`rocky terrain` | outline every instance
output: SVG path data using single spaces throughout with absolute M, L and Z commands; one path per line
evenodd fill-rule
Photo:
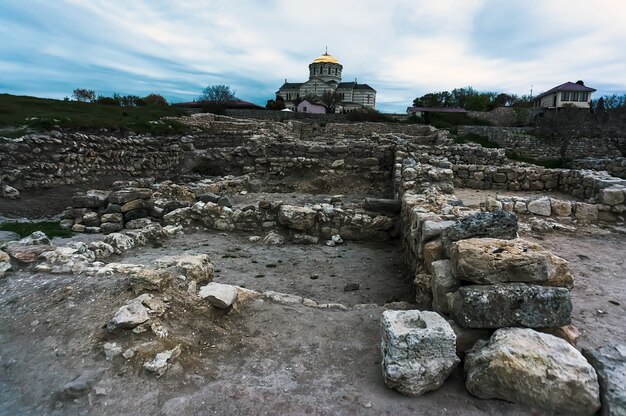
M 4 231 L 0 235 L 0 308 L 4 320 L 0 332 L 0 414 L 409 414 L 458 415 L 623 414 L 625 403 L 626 336 L 622 328 L 626 312 L 624 205 L 626 198 L 626 181 L 600 172 L 541 168 L 508 162 L 500 150 L 454 144 L 446 132 L 423 126 L 410 127 L 368 123 L 352 125 L 254 122 L 207 115 L 180 119 L 200 130 L 184 137 L 167 137 L 165 148 L 153 138 L 109 139 L 96 143 L 93 137 L 64 132 L 1 141 L 6 149 L 43 148 L 56 162 L 41 166 L 57 174 L 23 168 L 37 165 L 40 152 L 4 157 L 2 217 L 55 215 L 60 228 L 75 232 L 71 239 L 50 238 L 40 231 L 24 238 Z M 57 189 L 57 203 L 47 205 L 44 195 Z M 100 154 L 112 145 L 109 165 Z

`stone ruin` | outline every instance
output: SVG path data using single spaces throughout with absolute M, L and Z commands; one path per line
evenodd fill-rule
M 413 281 L 415 304 L 408 310 L 386 310 L 382 316 L 382 371 L 386 385 L 407 396 L 418 396 L 440 387 L 463 359 L 466 389 L 479 398 L 495 398 L 566 414 L 592 415 L 601 408 L 618 408 L 625 394 L 610 394 L 618 376 L 610 369 L 624 365 L 624 346 L 620 360 L 602 349 L 585 353 L 589 361 L 574 347 L 577 330 L 571 324 L 570 290 L 576 282 L 567 262 L 540 245 L 518 238 L 518 216 L 553 219 L 564 227 L 599 222 L 624 223 L 626 180 L 589 170 L 547 169 L 508 161 L 502 150 L 455 144 L 446 132 L 427 127 L 365 123 L 318 125 L 293 121 L 285 123 L 242 121 L 214 115 L 198 115 L 182 119 L 199 131 L 180 137 L 127 137 L 56 132 L 17 139 L 0 139 L 1 171 L 4 186 L 24 189 L 73 183 L 96 176 L 116 174 L 136 177 L 113 183 L 111 188 L 76 194 L 59 222 L 62 229 L 103 235 L 95 241 L 54 247 L 43 233 L 3 244 L 0 254 L 0 276 L 14 267 L 34 267 L 38 272 L 94 275 L 127 274 L 136 296 L 114 312 L 107 326 L 110 333 L 151 331 L 160 338 L 168 335 L 159 318 L 169 306 L 158 295 L 181 275 L 190 284 L 186 288 L 222 311 L 258 295 L 279 303 L 298 303 L 317 308 L 346 309 L 342 304 L 323 304 L 295 295 L 267 291 L 262 293 L 212 282 L 214 267 L 209 256 L 166 256 L 150 266 L 110 262 L 116 255 L 182 233 L 189 228 L 252 233 L 250 243 L 339 245 L 345 241 L 386 241 L 401 238 L 406 266 Z M 479 210 L 467 207 L 453 193 L 455 187 L 506 190 L 558 190 L 579 200 L 498 196 L 486 199 Z M 182 352 L 180 346 L 171 347 L 143 364 L 146 370 L 161 377 Z M 283 202 L 276 194 L 295 192 L 330 195 L 322 201 Z M 104 346 L 107 359 L 134 354 L 110 342 Z M 604 365 L 611 358 L 619 364 Z

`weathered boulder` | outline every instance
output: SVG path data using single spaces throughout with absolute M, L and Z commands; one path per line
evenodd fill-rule
M 100 219 L 102 223 L 113 222 L 111 223 L 116 223 L 123 222 L 123 215 L 120 213 L 106 213 L 102 215 Z
M 12 241 L 15 241 L 20 240 L 21 237 L 18 233 L 10 231 L 1 231 L 0 229 L 0 246 L 5 243 Z
M 145 290 L 151 291 L 162 290 L 170 281 L 174 279 L 174 275 L 171 271 L 164 270 L 146 269 L 144 268 L 130 274 L 130 284 L 136 294 Z
M 513 326 L 520 326 L 533 328 L 552 327 L 558 327 L 570 324 L 572 307 L 569 290 L 565 288 L 548 287 L 518 283 L 505 283 L 490 285 L 474 285 L 461 287 L 458 291 L 448 295 L 448 301 L 451 317 L 460 325 L 467 328 L 499 328 Z
M 6 184 L 2 184 L 1 186 L 0 184 L 0 196 L 9 199 L 20 199 L 21 197 L 20 193 L 17 189 L 12 186 Z
M 615 205 L 620 204 L 624 202 L 626 198 L 625 189 L 622 187 L 617 186 L 608 187 L 600 190 L 599 195 L 599 199 L 601 203 L 608 205 Z
M 532 214 L 543 216 L 551 216 L 551 207 L 550 198 L 546 197 L 543 197 L 538 199 L 527 202 L 527 207 L 528 211 Z
M 572 203 L 569 201 L 550 198 L 551 209 L 552 215 L 559 217 L 567 217 L 571 216 L 572 212 Z
M 36 231 L 29 236 L 16 241 L 10 241 L 4 244 L 4 249 L 9 256 L 22 263 L 32 263 L 36 261 L 39 256 L 44 252 L 54 250 L 55 248 L 50 242 L 47 236 L 42 231 Z
M 618 344 L 613 345 L 605 345 L 598 348 L 587 349 L 583 349 L 582 353 L 593 367 L 598 375 L 598 380 L 600 387 L 600 394 L 602 407 L 601 412 L 601 416 L 626 416 L 626 345 Z
M 211 263 L 210 258 L 207 254 L 199 254 L 195 255 L 167 256 L 156 260 L 157 265 L 162 268 L 173 268 L 175 272 L 182 274 L 188 279 L 194 280 L 200 283 L 208 282 L 212 279 L 214 270 L 214 265 Z
M 453 274 L 459 279 L 479 284 L 488 284 L 508 282 L 524 282 L 548 286 L 573 287 L 573 281 L 568 262 L 545 249 L 538 244 L 519 239 L 511 240 L 504 240 L 489 238 L 473 238 L 456 242 L 451 247 L 451 262 Z
M 107 325 L 109 332 L 114 332 L 120 329 L 131 329 L 151 319 L 148 313 L 149 309 L 143 302 L 148 295 L 145 294 L 129 301 L 125 305 L 121 306 Z
M 596 205 L 579 202 L 577 202 L 575 208 L 575 218 L 581 223 L 587 223 L 596 222 L 598 219 L 598 208 Z
M 484 399 L 495 398 L 570 415 L 592 415 L 600 408 L 599 389 L 596 373 L 593 368 L 575 348 L 560 338 L 523 328 L 504 328 L 496 331 L 489 341 L 480 341 L 467 353 L 465 361 L 466 387 L 471 394 Z
M 132 220 L 126 223 L 125 226 L 128 229 L 138 229 L 146 227 L 152 224 L 152 221 L 148 218 L 141 218 L 133 220 Z
M 119 233 L 111 233 L 105 237 L 104 242 L 112 246 L 116 254 L 120 254 L 134 248 L 135 242 L 132 237 Z
M 147 200 L 143 199 L 137 199 L 129 201 L 123 204 L 120 209 L 122 213 L 126 213 L 133 210 L 142 209 L 148 209 L 148 210 L 152 209 L 153 205 L 153 203 Z
M 103 234 L 109 234 L 114 233 L 123 229 L 124 227 L 124 223 L 122 222 L 103 222 L 105 223 L 101 223 L 100 228 Z
M 447 314 L 449 313 L 448 300 L 447 295 L 454 292 L 459 288 L 460 284 L 459 280 L 453 275 L 451 261 L 446 259 L 433 262 L 432 265 L 432 277 L 433 309 L 438 312 Z
M 157 354 L 154 359 L 148 362 L 144 363 L 144 369 L 150 372 L 155 374 L 158 378 L 164 375 L 166 371 L 170 368 L 174 360 L 180 356 L 181 352 L 181 346 L 177 345 L 174 349 L 165 351 Z
M 449 257 L 451 247 L 453 242 L 474 237 L 482 237 L 506 239 L 513 239 L 517 237 L 518 227 L 517 216 L 509 211 L 482 212 L 462 218 L 442 232 L 441 237 L 444 249 Z
M 460 361 L 456 354 L 456 336 L 448 323 L 438 314 L 434 312 L 414 310 L 401 311 L 393 310 L 383 311 L 382 322 L 382 338 L 381 343 L 383 375 L 387 386 L 409 396 L 417 396 L 439 388 L 448 377 Z
M 278 212 L 278 222 L 284 226 L 295 229 L 305 231 L 310 229 L 315 225 L 317 213 L 313 208 L 295 206 L 287 205 L 281 205 Z
M 236 287 L 229 285 L 212 282 L 207 285 L 200 288 L 199 297 L 206 299 L 214 306 L 221 309 L 227 309 L 233 305 L 237 298 L 237 291 Z
M 89 244 L 89 249 L 94 252 L 95 258 L 99 260 L 107 258 L 114 254 L 115 252 L 114 248 L 109 244 L 102 241 L 94 241 Z

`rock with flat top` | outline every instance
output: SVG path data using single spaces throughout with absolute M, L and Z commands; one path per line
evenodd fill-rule
M 545 249 L 541 245 L 520 239 L 506 240 L 487 238 L 474 238 L 455 242 L 451 249 L 451 261 L 453 274 L 459 279 L 478 284 L 487 284 L 511 282 L 523 282 L 547 286 L 572 287 L 573 281 L 568 262 Z
M 237 291 L 236 287 L 229 285 L 212 282 L 207 285 L 200 288 L 199 295 L 201 298 L 206 299 L 214 306 L 221 309 L 227 309 L 233 305 L 237 298 Z
M 177 345 L 174 349 L 165 351 L 157 354 L 154 359 L 148 362 L 144 363 L 144 369 L 156 375 L 158 378 L 164 375 L 166 371 L 170 368 L 174 360 L 180 356 L 181 352 L 181 346 Z
M 517 237 L 518 227 L 518 223 L 516 215 L 510 212 L 502 210 L 478 213 L 463 218 L 459 220 L 453 225 L 447 228 L 442 232 L 441 237 L 444 249 L 449 257 L 452 244 L 456 241 L 472 238 L 485 237 L 490 238 L 509 239 L 513 239 Z
M 317 212 L 311 208 L 287 205 L 281 205 L 278 212 L 278 222 L 284 226 L 298 230 L 305 231 L 310 229 L 315 225 L 316 221 Z
M 460 287 L 458 291 L 448 295 L 448 303 L 451 317 L 460 325 L 467 328 L 496 328 L 522 326 L 531 328 L 558 327 L 570 324 L 572 307 L 569 290 L 565 288 L 548 287 L 518 283 L 506 283 L 490 285 L 473 285 Z
M 405 311 L 385 310 L 382 317 L 382 339 L 381 343 L 383 376 L 388 387 L 392 388 L 405 395 L 414 397 L 439 388 L 448 377 L 460 361 L 456 354 L 456 336 L 449 324 L 438 313 L 427 311 L 411 310 Z

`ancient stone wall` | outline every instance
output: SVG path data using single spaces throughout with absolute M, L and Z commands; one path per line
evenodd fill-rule
M 348 120 L 346 114 L 317 114 L 294 112 L 270 110 L 232 109 L 226 109 L 225 112 L 227 116 L 244 119 L 254 119 L 274 121 L 295 120 L 313 120 L 321 122 L 344 122 Z
M 612 176 L 626 179 L 626 157 L 619 157 L 617 158 L 588 158 L 575 160 L 569 165 L 574 169 L 589 169 L 599 171 L 606 171 Z
M 528 109 L 520 108 L 519 109 L 508 107 L 499 107 L 491 111 L 486 112 L 476 111 L 469 111 L 467 116 L 474 118 L 484 120 L 489 122 L 496 126 L 503 126 L 507 127 L 518 126 L 526 124 L 532 120 L 531 113 Z
M 76 133 L 64 134 L 56 132 L 47 135 L 29 135 L 16 139 L 0 138 L 0 176 L 3 182 L 19 188 L 38 188 L 93 181 L 105 176 L 137 176 L 176 177 L 181 171 L 185 157 L 184 144 L 176 137 L 132 137 L 124 138 Z
M 539 138 L 532 135 L 532 128 L 508 127 L 466 126 L 459 126 L 458 131 L 460 135 L 473 133 L 487 137 L 504 149 L 512 151 L 524 157 L 539 160 L 559 159 L 563 157 L 567 159 L 577 159 L 589 157 L 617 157 L 622 156 L 609 139 L 597 138 L 580 138 L 569 140 L 566 144 L 548 139 Z

